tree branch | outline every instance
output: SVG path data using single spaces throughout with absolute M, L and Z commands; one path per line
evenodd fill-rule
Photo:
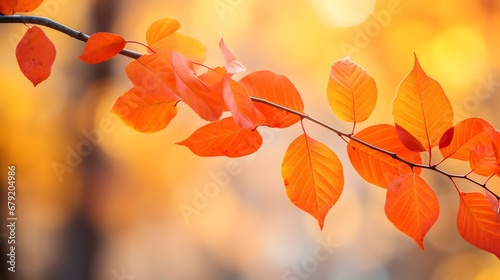
M 467 180 L 481 187 L 500 200 L 500 196 L 491 191 L 486 185 L 472 179 L 466 175 L 458 175 L 449 173 L 440 169 L 435 166 L 412 163 L 392 152 L 382 149 L 371 144 L 356 138 L 352 134 L 341 131 L 329 125 L 306 114 L 269 101 L 261 98 L 251 97 L 251 100 L 281 109 L 317 124 L 335 133 L 340 137 L 344 137 L 349 139 L 376 151 L 383 153 L 397 160 L 406 164 L 411 168 L 415 167 L 419 168 L 432 170 L 446 176 L 453 181 L 454 178 Z M 0 14 L 0 23 L 12 23 L 35 24 L 44 26 L 58 31 L 76 39 L 85 42 L 89 39 L 89 35 L 79 31 L 75 30 L 48 18 L 36 16 L 4 15 Z M 119 54 L 135 59 L 137 59 L 144 54 L 125 49 Z

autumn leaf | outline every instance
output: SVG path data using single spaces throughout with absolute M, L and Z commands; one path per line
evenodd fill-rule
M 423 239 L 429 230 L 436 221 L 439 215 L 439 203 L 435 194 L 423 178 L 414 173 L 400 175 L 392 182 L 387 190 L 385 208 L 385 212 L 389 220 L 400 230 L 415 240 L 422 250 L 424 250 Z
M 457 225 L 460 235 L 468 242 L 481 249 L 492 253 L 500 259 L 500 223 L 499 214 L 495 212 L 489 201 L 483 194 L 477 193 L 468 193 L 460 192 L 460 200 L 457 218 Z
M 177 101 L 169 99 L 166 95 L 154 94 L 147 93 L 144 89 L 134 87 L 118 98 L 111 110 L 115 114 L 126 124 L 138 131 L 146 133 L 156 132 L 165 128 L 176 115 L 178 110 L 176 105 Z
M 223 82 L 224 87 L 223 92 L 223 96 L 226 104 L 230 110 L 234 118 L 236 123 L 243 128 L 248 128 L 255 127 L 257 120 L 257 112 L 255 108 L 254 104 L 250 98 L 244 86 L 228 77 L 226 77 Z
M 500 131 L 499 131 L 492 127 L 488 127 L 490 128 L 486 128 L 486 131 L 491 140 L 492 147 L 496 158 L 496 163 L 497 165 L 495 170 L 495 174 L 500 177 Z
M 377 99 L 377 89 L 375 81 L 365 69 L 353 62 L 347 57 L 338 61 L 332 65 L 328 83 L 327 94 L 330 107 L 337 117 L 345 121 L 356 123 L 364 121 L 370 116 L 374 109 Z
M 386 154 L 371 148 L 354 140 L 350 140 L 347 146 L 348 156 L 354 168 L 363 179 L 370 183 L 383 188 L 388 188 L 395 179 L 401 175 L 412 173 L 412 170 L 409 165 L 394 158 Z M 394 126 L 386 124 L 382 124 L 369 127 L 355 134 L 354 137 L 369 144 L 379 148 L 396 154 L 403 159 L 414 164 L 421 164 L 421 159 L 420 154 L 407 149 L 401 142 L 397 136 Z M 421 169 L 414 168 L 413 172 L 419 174 Z
M 131 61 L 126 68 L 126 72 L 129 79 L 135 87 L 145 89 L 149 94 L 158 95 L 166 95 L 166 98 L 170 100 L 180 100 L 176 87 L 176 78 L 171 65 L 170 56 L 167 52 L 163 54 L 144 55 L 135 60 Z
M 467 161 L 470 159 L 470 151 L 479 144 L 491 145 L 491 140 L 487 130 L 488 129 L 493 127 L 488 122 L 480 118 L 473 117 L 461 121 L 454 126 L 454 130 L 453 137 L 448 145 L 444 147 L 440 147 L 440 152 L 443 158 L 452 158 L 460 160 Z
M 87 63 L 92 64 L 100 63 L 109 59 L 115 56 L 121 52 L 126 46 L 126 42 L 124 38 L 116 34 L 103 32 L 99 32 L 90 36 L 89 40 L 86 43 L 84 48 L 83 53 L 79 58 L 83 61 Z
M 11 15 L 17 12 L 30 12 L 37 8 L 44 1 L 42 0 L 1 0 L 0 3 L 0 13 L 4 14 L 5 15 Z
M 178 52 L 172 51 L 170 56 L 174 73 L 176 77 L 176 85 L 179 95 L 184 102 L 189 106 L 202 118 L 208 121 L 216 121 L 221 117 L 224 107 L 220 102 L 221 98 L 216 93 L 212 92 L 208 86 L 201 80 L 195 74 L 192 63 L 190 60 Z
M 149 47 L 153 48 L 162 48 L 162 44 L 165 44 L 164 40 L 167 38 L 181 27 L 181 24 L 177 20 L 170 18 L 164 18 L 156 21 L 150 25 L 146 33 L 146 41 L 149 45 Z
M 284 76 L 266 70 L 254 72 L 244 77 L 239 81 L 246 89 L 249 95 L 249 96 L 263 99 L 294 110 L 303 113 L 304 107 L 300 94 L 292 83 Z M 285 128 L 297 123 L 301 117 L 285 111 L 281 109 L 265 104 L 254 102 L 256 108 L 262 115 L 264 119 L 262 125 L 266 125 L 270 127 Z
M 51 69 L 56 55 L 56 50 L 54 45 L 51 41 L 39 27 L 35 26 L 30 27 L 16 47 L 16 57 L 22 73 L 33 83 L 34 87 L 49 77 L 51 73 Z
M 415 56 L 415 62 L 412 70 L 402 81 L 398 88 L 396 97 L 393 101 L 392 108 L 393 117 L 396 124 L 408 132 L 420 142 L 426 151 L 431 151 L 432 148 L 438 145 L 442 135 L 453 125 L 453 109 L 441 86 L 438 82 L 426 75 Z M 405 141 L 408 139 L 404 138 L 400 141 Z
M 259 132 L 254 128 L 242 128 L 236 123 L 232 117 L 228 117 L 218 121 L 210 123 L 198 129 L 187 139 L 176 144 L 188 147 L 192 152 L 199 156 L 206 157 L 217 156 L 240 157 L 253 153 L 261 147 L 263 139 Z
M 285 186 L 288 198 L 298 207 L 311 215 L 317 219 L 320 227 L 322 229 L 326 215 L 330 209 L 338 200 L 343 190 L 344 182 L 343 168 L 339 159 L 335 153 L 324 144 L 313 139 L 304 133 L 293 141 L 288 148 L 284 157 L 281 171 Z
M 234 74 L 242 72 L 244 72 L 246 69 L 237 59 L 236 55 L 234 53 L 225 43 L 222 37 L 219 43 L 219 48 L 224 61 L 225 67 L 227 69 L 227 73 L 230 74 Z
M 493 149 L 492 145 L 487 145 L 480 143 L 470 151 L 470 157 L 469 161 L 471 169 L 471 171 L 477 174 L 484 176 L 490 176 L 494 174 L 497 166 L 497 161 Z

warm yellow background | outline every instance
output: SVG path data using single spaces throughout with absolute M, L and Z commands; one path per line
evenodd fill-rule
M 0 25 L 0 45 L 0 143 L 2 191 L 4 196 L 7 166 L 13 163 L 17 167 L 18 243 L 19 279 L 54 279 L 51 275 L 64 275 L 65 279 L 82 279 L 67 264 L 85 260 L 85 248 L 94 248 L 89 279 L 111 279 L 123 270 L 139 279 L 280 279 L 295 266 L 304 267 L 320 244 L 319 239 L 335 242 L 331 256 L 306 276 L 310 279 L 493 279 L 500 275 L 500 264 L 497 258 L 466 243 L 457 233 L 455 224 L 458 196 L 447 178 L 425 173 L 441 202 L 441 216 L 425 239 L 426 252 L 422 252 L 412 240 L 393 227 L 384 215 L 385 190 L 366 184 L 354 171 L 346 159 L 345 144 L 334 135 L 309 123 L 305 125 L 311 136 L 326 143 L 336 151 L 345 164 L 346 185 L 343 195 L 327 216 L 323 233 L 318 230 L 317 221 L 288 202 L 280 175 L 281 160 L 287 145 L 301 132 L 297 126 L 284 130 L 263 129 L 264 147 L 255 155 L 239 159 L 200 158 L 174 143 L 183 140 L 204 123 L 184 104 L 180 104 L 180 113 L 167 129 L 154 134 L 140 134 L 125 126 L 109 112 L 114 100 L 131 86 L 123 70 L 130 58 L 118 57 L 107 63 L 112 67 L 112 76 L 91 84 L 84 83 L 98 66 L 86 65 L 76 58 L 83 50 L 83 43 L 46 28 L 46 33 L 55 43 L 58 53 L 51 78 L 35 88 L 21 74 L 15 60 L 15 46 L 27 27 L 16 25 Z M 199 39 L 208 47 L 207 65 L 214 67 L 222 64 L 217 45 L 221 33 L 248 71 L 267 69 L 287 76 L 301 92 L 307 113 L 349 132 L 351 126 L 336 119 L 326 101 L 326 85 L 331 64 L 348 54 L 372 74 L 378 84 L 379 98 L 373 117 L 358 127 L 391 122 L 391 102 L 399 82 L 412 69 L 414 52 L 427 74 L 441 83 L 456 111 L 456 122 L 471 115 L 484 117 L 497 127 L 500 86 L 500 2 L 494 0 L 440 1 L 308 0 L 298 1 L 225 0 L 195 1 L 119 1 L 111 30 L 98 30 L 119 33 L 129 40 L 144 41 L 148 25 L 161 17 L 174 17 L 182 23 L 181 32 Z M 47 0 L 31 14 L 47 16 L 84 32 L 91 32 L 95 16 L 92 6 L 101 1 Z M 85 133 L 93 130 L 102 134 L 91 155 L 59 178 L 53 168 L 54 163 L 66 164 L 69 151 L 86 144 Z M 200 193 L 211 196 L 187 221 L 178 207 L 192 205 Z M 140 46 L 132 45 L 133 50 L 145 52 Z M 225 185 L 213 178 L 226 178 Z M 466 185 L 463 190 L 475 190 Z

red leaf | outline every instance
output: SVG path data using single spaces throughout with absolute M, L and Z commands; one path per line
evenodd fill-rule
M 396 123 L 395 127 L 398 138 L 400 139 L 404 146 L 408 148 L 410 150 L 416 152 L 422 152 L 426 150 L 423 146 L 421 142 L 419 141 L 411 134 L 403 128 L 397 124 Z
M 56 54 L 56 50 L 54 45 L 51 41 L 39 27 L 33 25 L 26 33 L 18 44 L 16 50 L 16 57 L 20 68 L 23 73 L 33 84 L 35 86 L 49 77 L 51 72 L 51 68 L 55 59 Z
M 126 124 L 141 132 L 155 132 L 164 129 L 175 116 L 177 113 L 176 101 L 171 100 L 164 95 L 146 93 L 143 89 L 136 88 L 134 87 L 118 98 L 111 111 L 117 115 Z
M 192 152 L 199 156 L 207 157 L 212 156 L 217 156 L 240 157 L 253 153 L 259 149 L 263 141 L 262 137 L 255 128 L 249 128 L 245 129 L 236 124 L 231 116 L 215 122 L 210 123 L 198 129 L 187 139 L 176 144 L 188 147 Z
M 412 173 L 402 175 L 396 178 L 390 185 L 387 191 L 385 208 L 385 212 L 389 220 L 400 230 L 415 240 L 420 247 L 424 250 L 423 240 L 425 235 L 436 221 L 439 215 L 439 203 L 435 194 L 426 181 L 416 174 Z
M 196 76 L 192 63 L 190 60 L 178 52 L 172 51 L 170 56 L 175 75 L 176 75 L 176 85 L 179 95 L 185 103 L 191 107 L 200 117 L 208 121 L 216 121 L 221 117 L 224 107 L 221 103 L 216 93 L 212 92 L 206 84 Z
M 303 113 L 304 107 L 300 94 L 292 83 L 284 76 L 273 73 L 274 72 L 263 70 L 265 71 L 260 71 L 254 72 L 244 77 L 239 81 L 246 89 L 249 95 L 249 96 L 263 99 Z M 301 117 L 272 106 L 257 102 L 254 102 L 256 109 L 263 115 L 262 125 L 266 125 L 270 127 L 285 128 L 290 126 L 299 121 Z
M 16 9 L 18 1 L 19 0 L 1 0 L 0 3 L 0 13 L 4 14 L 5 15 L 10 15 L 14 14 L 17 10 Z
M 126 46 L 126 42 L 124 38 L 116 34 L 109 33 L 103 32 L 99 32 L 90 36 L 89 40 L 86 43 L 84 48 L 83 53 L 79 58 L 83 61 L 90 64 L 100 63 L 109 59 L 115 56 L 121 52 Z
M 0 3 L 0 13 L 4 14 L 5 15 L 11 15 L 17 12 L 30 12 L 38 7 L 43 1 L 44 0 L 1 0 Z
M 236 123 L 243 128 L 250 128 L 255 127 L 257 120 L 257 113 L 254 104 L 250 98 L 244 86 L 228 77 L 226 77 L 223 81 L 224 88 L 223 92 L 223 96 L 226 104 L 229 108 L 234 118 Z
M 457 225 L 460 235 L 468 242 L 481 249 L 492 253 L 500 259 L 500 223 L 499 214 L 494 211 L 489 201 L 481 193 L 468 193 L 460 192 L 460 200 L 457 218 Z
M 307 135 L 303 134 L 293 141 L 288 148 L 285 154 L 282 165 L 282 176 L 286 189 L 287 195 L 292 202 L 301 209 L 307 212 L 317 219 L 320 227 L 322 229 L 326 215 L 330 209 L 338 200 L 343 190 L 344 182 L 343 168 L 339 159 L 335 153 L 325 145 L 311 138 Z
M 412 173 L 412 169 L 406 164 L 388 155 L 371 148 L 352 140 L 348 142 L 347 150 L 349 158 L 354 168 L 363 179 L 370 183 L 383 188 L 388 188 L 393 181 L 401 175 Z M 421 160 L 420 154 L 407 149 L 401 142 L 397 136 L 394 126 L 386 124 L 382 124 L 369 127 L 353 135 L 358 139 L 372 145 L 393 153 L 406 160 L 413 163 L 420 164 Z M 413 171 L 418 175 L 421 170 L 415 167 Z
M 470 151 L 479 144 L 491 145 L 491 141 L 487 129 L 493 127 L 488 122 L 480 118 L 474 118 L 476 117 L 463 120 L 455 125 L 453 136 L 450 144 L 444 147 L 440 146 L 440 151 L 444 159 L 451 158 L 466 161 L 470 160 Z
M 455 127 L 453 126 L 446 131 L 441 138 L 439 144 L 439 149 L 444 148 L 450 145 L 454 135 Z
M 234 74 L 242 72 L 244 72 L 246 69 L 237 59 L 235 54 L 234 53 L 225 43 L 222 37 L 219 43 L 219 48 L 223 58 L 228 74 Z

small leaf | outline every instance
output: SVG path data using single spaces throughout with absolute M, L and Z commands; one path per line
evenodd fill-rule
M 156 132 L 165 128 L 176 115 L 178 110 L 176 105 L 177 101 L 172 101 L 165 96 L 147 93 L 142 89 L 134 87 L 118 98 L 111 111 L 117 115 L 124 123 L 138 131 L 146 133 Z
M 455 127 L 453 126 L 446 131 L 441 138 L 439 144 L 439 148 L 441 149 L 446 147 L 450 145 L 452 141 L 454 135 Z
M 410 150 L 416 152 L 422 152 L 426 150 L 422 145 L 422 143 L 416 139 L 416 138 L 403 128 L 397 124 L 395 126 L 396 132 L 398 137 L 405 146 L 406 147 Z
M 325 145 L 311 138 L 308 135 L 304 134 L 294 140 L 288 148 L 285 154 L 282 165 L 282 176 L 286 188 L 287 196 L 296 206 L 310 214 L 317 219 L 321 229 L 323 228 L 324 220 L 329 210 L 338 200 L 343 190 L 344 182 L 343 168 L 339 159 L 335 153 Z
M 450 144 L 444 147 L 440 146 L 440 152 L 444 158 L 452 158 L 460 160 L 467 161 L 470 159 L 470 151 L 479 144 L 491 145 L 491 141 L 487 129 L 493 127 L 488 122 L 480 118 L 473 117 L 463 120 L 455 125 L 453 136 Z
M 223 94 L 224 99 L 226 104 L 229 108 L 234 118 L 236 123 L 243 128 L 250 128 L 255 127 L 257 120 L 257 112 L 255 108 L 254 104 L 250 98 L 244 86 L 228 77 L 226 77 L 223 82 L 224 87 Z
M 492 127 L 488 127 L 490 128 L 486 128 L 486 131 L 491 140 L 491 144 L 493 149 L 496 160 L 497 165 L 495 170 L 495 174 L 500 177 L 500 131 L 499 131 Z
M 90 36 L 89 40 L 86 43 L 84 48 L 83 53 L 79 58 L 83 61 L 87 63 L 92 64 L 100 63 L 109 59 L 115 56 L 121 52 L 126 46 L 126 42 L 124 38 L 116 34 L 103 32 L 99 32 Z
M 475 246 L 481 249 L 494 254 L 500 259 L 500 223 L 499 214 L 494 211 L 489 201 L 483 194 L 477 193 L 468 193 L 460 192 L 460 200 L 457 218 L 457 224 L 458 230 L 463 239 Z
M 168 37 L 180 28 L 181 24 L 177 20 L 170 18 L 164 18 L 156 21 L 150 25 L 146 33 L 146 40 L 150 47 L 160 47 L 164 39 Z
M 4 14 L 5 15 L 11 15 L 17 12 L 30 12 L 37 8 L 43 1 L 44 0 L 1 0 L 0 3 L 0 13 Z
M 255 128 L 249 128 L 245 129 L 236 124 L 231 116 L 215 122 L 210 123 L 198 129 L 187 139 L 176 144 L 188 147 L 195 155 L 206 157 L 217 156 L 240 157 L 253 153 L 261 147 L 263 138 Z
M 385 212 L 389 220 L 400 230 L 415 240 L 422 250 L 424 250 L 423 240 L 428 231 L 436 221 L 439 215 L 439 203 L 435 194 L 423 178 L 416 174 L 412 173 L 402 175 L 398 177 L 392 182 L 387 190 L 385 208 Z
M 49 77 L 51 73 L 51 69 L 56 55 L 56 50 L 54 45 L 51 41 L 39 27 L 35 26 L 30 27 L 16 47 L 16 57 L 20 68 L 23 73 L 33 84 L 35 86 Z
M 392 112 L 395 123 L 404 129 L 416 138 L 422 145 L 426 151 L 430 151 L 433 147 L 437 146 L 444 133 L 453 125 L 453 109 L 441 86 L 438 82 L 426 75 L 415 56 L 414 68 L 403 80 L 398 88 L 397 93 L 392 105 Z
M 254 72 L 244 77 L 239 81 L 246 89 L 249 95 L 249 96 L 263 99 L 303 113 L 304 107 L 300 94 L 295 87 L 285 76 L 279 75 L 267 70 Z M 262 115 L 262 125 L 266 125 L 270 127 L 285 128 L 297 123 L 301 118 L 298 116 L 275 107 L 257 102 L 254 102 L 255 107 Z
M 347 57 L 338 61 L 332 65 L 329 78 L 327 91 L 329 104 L 332 110 L 338 118 L 349 122 L 358 123 L 366 120 L 371 114 L 375 107 L 377 99 L 377 89 L 375 81 L 365 69 L 353 62 Z
M 217 121 L 221 116 L 224 108 L 221 96 L 211 91 L 207 85 L 195 75 L 194 69 L 191 61 L 180 53 L 172 51 L 170 56 L 173 68 L 176 78 L 176 85 L 179 95 L 185 103 L 191 107 L 200 117 L 208 121 Z
M 166 53 L 172 51 L 176 51 L 182 54 L 194 62 L 201 63 L 205 62 L 206 56 L 206 47 L 199 41 L 189 36 L 182 34 L 178 32 L 174 32 L 168 36 L 152 44 L 148 47 L 156 53 Z
M 17 10 L 16 9 L 18 0 L 4 0 L 0 1 L 0 13 L 4 14 L 5 15 L 10 15 L 14 14 Z
M 497 166 L 496 158 L 493 149 L 492 145 L 485 145 L 480 143 L 470 151 L 470 157 L 469 161 L 472 172 L 484 176 L 490 176 L 494 174 Z
M 388 188 L 393 181 L 401 175 L 412 173 L 412 169 L 406 164 L 390 156 L 359 143 L 353 140 L 350 140 L 347 147 L 348 156 L 354 168 L 363 179 L 370 183 L 383 188 Z M 397 136 L 394 125 L 380 124 L 366 128 L 354 135 L 355 138 L 377 147 L 393 153 L 410 162 L 417 164 L 421 163 L 420 153 L 414 152 L 406 148 L 401 142 Z M 422 171 L 415 167 L 413 172 L 418 174 Z
M 224 61 L 225 67 L 227 70 L 228 74 L 234 74 L 242 72 L 244 72 L 246 69 L 237 59 L 234 53 L 225 43 L 222 37 L 219 42 L 219 48 L 222 55 Z

